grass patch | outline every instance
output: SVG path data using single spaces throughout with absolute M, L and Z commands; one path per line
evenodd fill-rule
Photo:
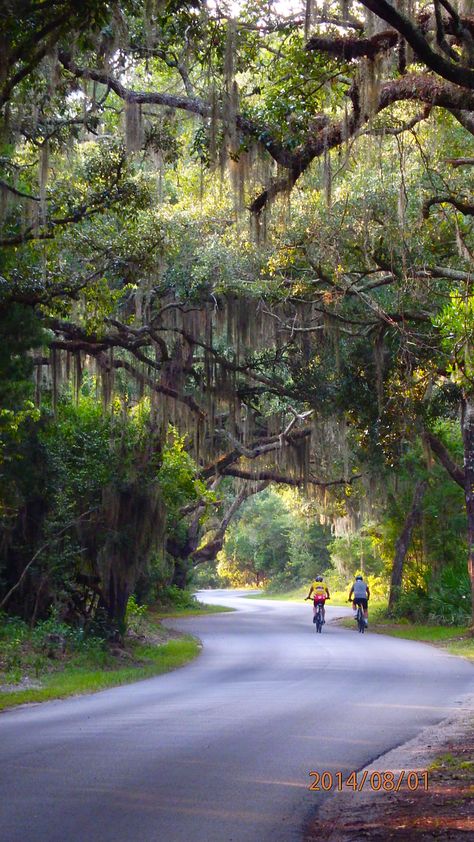
M 42 621 L 32 629 L 20 618 L 0 614 L 0 710 L 20 704 L 43 701 L 97 691 L 151 677 L 184 665 L 199 653 L 201 646 L 199 641 L 190 636 L 178 635 L 161 626 L 161 617 L 216 613 L 227 609 L 217 606 L 207 606 L 187 596 L 187 605 L 167 606 L 156 612 L 139 605 L 131 598 L 127 611 L 128 631 L 123 646 L 108 642 L 104 637 L 85 634 L 82 628 L 69 626 L 53 617 Z
M 468 658 L 474 661 L 474 638 L 468 636 L 467 638 L 448 641 L 445 646 L 446 650 L 451 654 Z
M 465 657 L 474 660 L 474 637 L 470 634 L 468 626 L 449 626 L 419 625 L 403 621 L 387 620 L 384 607 L 380 605 L 375 611 L 369 613 L 369 625 L 370 631 L 398 638 L 430 643 L 439 647 L 452 654 Z M 353 628 L 353 620 L 348 618 L 341 621 L 342 626 Z
M 133 664 L 118 665 L 109 662 L 100 669 L 93 669 L 78 665 L 73 659 L 64 665 L 60 671 L 41 676 L 42 686 L 0 693 L 0 710 L 24 703 L 39 702 L 66 697 L 78 694 L 90 693 L 152 677 L 182 666 L 198 655 L 200 648 L 199 642 L 190 636 L 177 640 L 171 640 L 162 645 L 138 644 L 132 645 L 129 657 L 133 659 Z
M 419 641 L 436 643 L 457 640 L 468 632 L 467 627 L 426 626 L 413 624 L 406 624 L 400 625 L 391 623 L 386 625 L 382 623 L 378 623 L 377 630 L 395 637 L 409 639 Z
M 42 621 L 32 631 L 25 622 L 15 617 L 0 616 L 0 710 L 20 704 L 45 701 L 79 694 L 90 693 L 152 677 L 182 666 L 197 656 L 201 647 L 200 642 L 191 636 L 174 636 L 160 624 L 162 618 L 212 614 L 234 610 L 221 606 L 205 605 L 185 593 L 182 598 L 184 604 L 157 606 L 148 609 L 132 600 L 128 614 L 129 632 L 125 639 L 124 648 L 109 644 L 100 637 L 84 636 L 82 630 L 51 619 Z
M 470 772 L 474 771 L 474 760 L 465 760 L 462 756 L 454 755 L 450 752 L 437 757 L 435 761 L 429 766 L 429 771 L 436 771 L 445 770 L 471 773 Z
M 158 620 L 166 618 L 199 616 L 207 614 L 214 614 L 234 611 L 235 609 L 229 607 L 207 604 L 196 601 L 196 606 L 189 607 L 171 606 L 155 606 L 150 608 L 150 616 L 154 619 Z

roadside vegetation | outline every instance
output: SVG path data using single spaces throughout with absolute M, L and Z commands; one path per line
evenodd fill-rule
M 171 586 L 162 592 L 160 600 L 155 602 L 148 610 L 148 616 L 155 621 L 159 621 L 162 619 L 176 617 L 196 616 L 208 614 L 232 612 L 234 609 L 224 606 L 207 604 L 197 599 L 190 591 Z
M 190 616 L 230 610 L 219 606 L 207 606 L 199 602 L 189 593 L 170 588 L 162 597 L 162 602 L 151 607 L 139 605 L 134 597 L 129 598 L 126 617 L 126 630 L 123 637 L 110 638 L 107 626 L 88 630 L 65 623 L 53 615 L 31 627 L 18 617 L 0 615 L 0 710 L 19 704 L 44 701 L 84 693 L 89 693 L 151 677 L 183 666 L 199 654 L 201 646 L 195 638 L 168 630 L 160 621 L 167 617 Z
M 387 620 L 386 616 L 377 618 L 377 614 L 370 622 L 370 631 L 385 634 L 399 638 L 412 640 L 434 644 L 440 648 L 444 649 L 451 654 L 466 657 L 474 660 L 474 638 L 468 626 L 440 626 L 413 624 L 401 621 L 397 623 Z

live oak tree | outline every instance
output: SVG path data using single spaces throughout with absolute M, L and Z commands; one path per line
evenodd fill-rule
M 287 17 L 262 4 L 244 4 L 235 18 L 226 7 L 184 3 L 23 5 L 24 28 L 8 6 L 2 81 L 3 313 L 20 306 L 34 314 L 38 331 L 46 329 L 48 350 L 34 348 L 38 398 L 43 379 L 54 405 L 69 380 L 78 395 L 85 375 L 99 384 L 106 407 L 121 390 L 126 410 L 146 393 L 151 401 L 150 420 L 158 462 L 169 421 L 188 436 L 188 446 L 206 488 L 227 475 L 244 484 L 276 482 L 302 484 L 323 498 L 346 489 L 346 506 L 363 508 L 366 492 L 347 493 L 361 475 L 364 482 L 396 463 L 405 444 L 422 436 L 464 488 L 471 525 L 471 387 L 467 364 L 459 359 L 459 339 L 450 340 L 446 300 L 470 302 L 472 197 L 465 181 L 471 159 L 474 24 L 469 3 L 367 2 L 314 2 Z M 466 468 L 460 473 L 436 436 L 436 419 L 457 411 L 462 406 Z M 176 558 L 212 556 L 222 542 L 226 511 L 206 552 L 199 544 L 201 510 L 186 512 L 187 528 Z M 469 307 L 467 303 L 462 354 L 469 356 Z M 474 527 L 469 525 L 471 580 Z M 117 514 L 107 523 L 110 535 L 117 526 Z

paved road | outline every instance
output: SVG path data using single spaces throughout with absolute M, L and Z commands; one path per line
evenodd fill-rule
M 94 695 L 7 711 L 0 716 L 0 842 L 246 842 L 288 842 L 299 839 L 302 825 L 318 803 L 319 794 L 308 791 L 310 769 L 350 772 L 415 735 L 425 725 L 441 720 L 458 706 L 463 696 L 474 690 L 474 669 L 467 661 L 451 657 L 425 645 L 346 630 L 327 623 L 322 635 L 315 635 L 309 621 L 310 605 L 244 599 L 216 591 L 206 600 L 240 607 L 238 612 L 175 621 L 177 625 L 199 635 L 204 644 L 203 654 L 191 665 L 167 675 Z M 328 608 L 328 620 L 346 609 Z

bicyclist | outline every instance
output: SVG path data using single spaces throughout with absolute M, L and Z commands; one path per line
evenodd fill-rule
M 370 597 L 370 591 L 369 587 L 363 579 L 362 575 L 357 575 L 348 597 L 348 601 L 352 601 L 354 613 L 357 609 L 357 605 L 361 605 L 363 609 L 364 615 L 365 625 L 368 626 L 368 600 Z M 353 617 L 357 620 L 356 613 Z
M 305 599 L 305 601 L 310 599 L 313 594 L 313 622 L 315 622 L 315 617 L 318 604 L 322 604 L 323 623 L 325 623 L 325 601 L 331 597 L 327 586 L 323 580 L 323 576 L 319 575 L 315 579 L 310 588 L 308 595 Z

